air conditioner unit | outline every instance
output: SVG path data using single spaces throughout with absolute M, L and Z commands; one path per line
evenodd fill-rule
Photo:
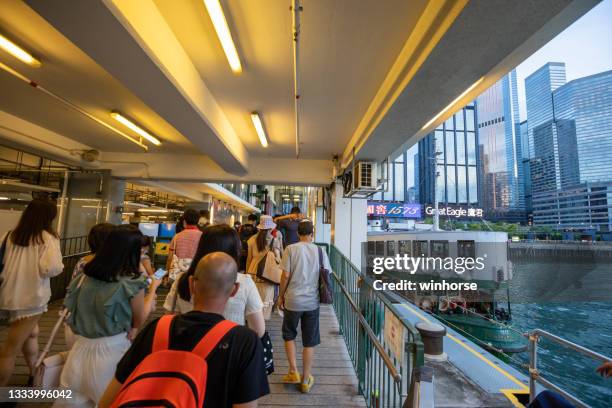
M 352 172 L 350 174 L 350 189 L 345 183 L 345 195 L 352 197 L 368 197 L 378 191 L 377 166 L 377 162 L 359 161 L 354 164 Z

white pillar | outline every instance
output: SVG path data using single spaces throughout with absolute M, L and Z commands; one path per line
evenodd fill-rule
M 334 191 L 332 195 L 332 215 L 331 238 L 332 242 L 357 268 L 361 268 L 361 244 L 367 240 L 367 199 L 349 198 L 344 198 L 341 183 L 336 183 Z

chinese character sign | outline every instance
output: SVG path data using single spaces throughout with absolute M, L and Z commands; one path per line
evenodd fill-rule
M 389 202 L 369 202 L 367 209 L 367 216 L 378 216 L 396 218 L 400 218 L 421 219 L 421 205 L 419 204 L 393 203 Z

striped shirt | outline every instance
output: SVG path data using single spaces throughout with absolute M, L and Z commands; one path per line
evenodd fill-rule
M 202 233 L 197 227 L 188 227 L 173 237 L 170 246 L 170 252 L 174 253 L 179 259 L 191 259 L 195 256 Z

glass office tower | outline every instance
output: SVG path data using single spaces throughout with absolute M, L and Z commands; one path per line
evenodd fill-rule
M 556 81 L 561 81 L 560 64 L 549 63 L 526 79 L 528 126 L 531 159 L 530 164 L 534 224 L 554 226 L 559 229 L 598 229 L 602 231 L 612 231 L 612 70 L 578 79 L 561 86 L 549 86 Z M 554 87 L 546 97 L 544 90 Z M 541 123 L 532 123 L 534 117 Z
M 476 102 L 474 101 L 457 112 L 445 122 L 419 142 L 418 163 L 419 199 L 421 203 L 435 203 L 475 205 L 479 205 L 480 178 L 478 168 L 480 161 L 478 150 L 478 130 L 477 125 Z
M 532 196 L 531 177 L 529 153 L 528 121 L 524 121 L 520 123 L 521 157 L 522 174 L 519 178 L 519 185 L 523 192 L 524 198 L 525 209 L 528 214 L 532 211 Z
M 510 212 L 516 210 L 525 210 L 525 197 L 523 185 L 520 181 L 523 177 L 522 156 L 516 71 L 514 70 L 508 74 L 480 95 L 477 99 L 477 110 L 479 143 L 482 153 L 481 157 L 483 178 L 482 183 L 482 206 L 489 217 L 503 219 Z

